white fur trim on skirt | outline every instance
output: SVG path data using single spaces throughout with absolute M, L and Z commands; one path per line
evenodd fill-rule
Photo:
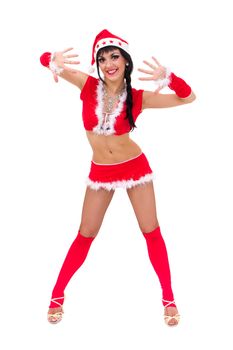
M 143 185 L 148 182 L 152 181 L 156 178 L 155 177 L 153 173 L 149 173 L 151 174 L 146 174 L 146 175 L 137 180 L 129 179 L 131 180 L 127 180 L 108 182 L 99 182 L 95 181 L 95 182 L 87 178 L 86 182 L 87 186 L 94 190 L 99 190 L 97 189 L 103 188 L 109 191 L 111 190 L 115 190 L 117 188 L 121 188 L 126 189 L 131 188 L 137 185 Z

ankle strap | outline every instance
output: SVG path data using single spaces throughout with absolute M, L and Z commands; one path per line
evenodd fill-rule
M 61 306 L 63 305 L 58 302 L 54 300 L 63 299 L 65 298 L 63 297 L 59 297 L 57 298 L 52 298 L 51 301 L 60 306 Z
M 168 307 L 169 305 L 174 304 L 175 306 L 175 300 L 171 301 L 166 300 L 162 299 L 163 303 L 164 302 L 168 304 L 164 305 L 164 307 Z

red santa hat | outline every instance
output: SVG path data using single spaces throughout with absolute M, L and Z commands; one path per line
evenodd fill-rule
M 97 52 L 104 47 L 109 46 L 115 46 L 120 48 L 129 53 L 129 47 L 128 42 L 121 38 L 109 32 L 108 30 L 104 29 L 95 38 L 92 50 L 92 59 L 90 71 L 91 72 L 95 71 L 93 66 L 95 62 L 96 58 Z

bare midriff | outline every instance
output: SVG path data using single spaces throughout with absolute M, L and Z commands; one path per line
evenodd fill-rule
M 141 149 L 134 141 L 130 139 L 129 134 L 130 133 L 126 133 L 122 135 L 98 135 L 91 131 L 86 131 L 87 137 L 91 146 L 93 151 L 93 155 L 92 160 L 97 163 L 102 164 L 110 164 L 119 163 L 138 156 L 142 153 Z

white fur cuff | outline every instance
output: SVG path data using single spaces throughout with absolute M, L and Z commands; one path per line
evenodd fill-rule
M 166 74 L 164 79 L 162 79 L 154 80 L 154 84 L 155 83 L 157 88 L 163 88 L 169 85 L 170 81 L 170 78 L 171 72 L 170 68 L 167 68 L 166 66 L 165 71 L 166 69 Z
M 57 74 L 57 75 L 61 74 L 64 70 L 64 68 L 58 67 L 56 63 L 54 61 L 55 57 L 55 53 L 53 53 L 52 52 L 51 57 L 49 64 L 49 67 L 52 72 Z

